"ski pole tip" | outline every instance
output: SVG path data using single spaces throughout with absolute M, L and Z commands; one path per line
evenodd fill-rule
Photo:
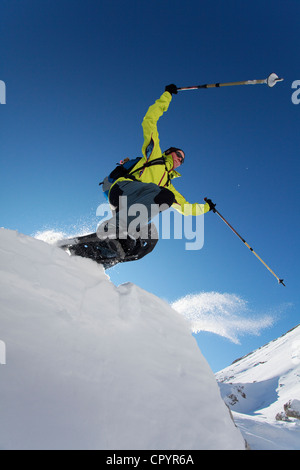
M 285 281 L 283 279 L 279 279 L 278 282 L 280 284 L 281 284 L 286 287 L 286 286 L 283 281 Z

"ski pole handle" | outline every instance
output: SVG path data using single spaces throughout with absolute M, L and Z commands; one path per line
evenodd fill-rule
M 205 197 L 204 200 L 208 205 L 209 203 L 210 209 L 211 210 L 215 213 L 216 211 L 215 206 L 216 208 L 216 204 L 215 204 L 211 201 L 212 200 Z

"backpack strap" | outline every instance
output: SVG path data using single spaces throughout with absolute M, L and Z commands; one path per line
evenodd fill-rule
M 138 168 L 130 170 L 125 176 L 125 174 L 122 176 L 128 179 L 131 179 L 132 181 L 136 181 L 136 179 L 133 173 L 139 172 L 143 170 L 148 167 L 155 165 L 165 165 L 166 167 L 165 158 L 163 157 L 159 157 L 159 158 L 152 160 L 148 162 L 148 161 L 142 166 Z M 104 185 L 106 181 L 107 178 L 105 178 L 101 183 L 100 181 L 99 185 Z M 170 181 L 170 176 L 168 179 L 167 185 L 168 185 Z
M 133 173 L 139 172 L 143 170 L 148 167 L 156 165 L 166 165 L 164 157 L 159 157 L 159 158 L 152 160 L 148 162 L 148 161 L 142 166 L 138 168 L 131 170 L 127 176 L 125 177 L 133 180 L 137 180 L 136 179 L 133 175 Z

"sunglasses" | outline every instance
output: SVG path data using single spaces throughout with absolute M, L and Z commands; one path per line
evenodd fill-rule
M 182 165 L 184 162 L 184 158 L 180 152 L 179 151 L 175 151 L 175 152 L 181 163 Z

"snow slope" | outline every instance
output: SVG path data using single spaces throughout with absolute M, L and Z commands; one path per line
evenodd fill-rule
M 231 408 L 235 421 L 252 449 L 274 450 L 279 449 L 300 449 L 300 420 L 290 415 L 300 416 L 300 325 L 284 334 L 284 335 L 242 358 L 236 361 L 230 366 L 216 374 L 224 400 Z M 289 410 L 284 406 L 288 404 Z
M 244 449 L 244 438 L 235 426 L 223 401 L 214 375 L 202 355 L 183 318 L 162 300 L 132 284 L 114 286 L 101 267 L 89 260 L 69 256 L 59 249 L 44 242 L 4 229 L 0 229 L 0 340 L 6 351 L 6 361 L 0 362 L 0 449 Z

